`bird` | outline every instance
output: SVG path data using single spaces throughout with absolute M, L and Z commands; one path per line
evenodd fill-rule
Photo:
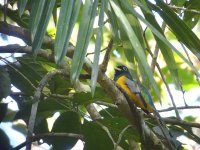
M 114 80 L 118 87 L 124 91 L 128 96 L 131 101 L 138 107 L 140 107 L 144 112 L 148 114 L 149 113 L 154 113 L 155 111 L 155 107 L 151 97 L 148 91 L 145 87 L 135 80 L 132 77 L 127 67 L 123 65 L 120 65 L 115 68 Z
M 127 67 L 123 65 L 120 65 L 115 68 L 114 80 L 118 88 L 124 93 L 126 98 L 127 98 L 128 95 L 128 99 L 127 100 L 129 105 L 131 108 L 129 100 L 130 101 L 133 102 L 136 106 L 140 108 L 147 114 L 153 113 L 161 130 L 163 134 L 163 135 L 174 150 L 174 147 L 170 142 L 173 137 L 172 135 L 166 126 L 166 125 L 157 111 L 154 104 L 150 94 L 148 90 L 140 83 L 133 79 Z

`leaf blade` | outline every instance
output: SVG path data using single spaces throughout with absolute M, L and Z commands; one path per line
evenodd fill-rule
M 148 64 L 145 56 L 144 51 L 136 35 L 131 27 L 131 26 L 128 21 L 126 17 L 122 11 L 116 4 L 115 2 L 111 1 L 110 2 L 110 3 L 116 15 L 119 19 L 124 28 L 125 31 L 131 43 L 134 48 L 134 50 L 136 57 L 140 63 L 141 63 L 143 68 L 149 79 L 149 80 L 153 87 L 160 101 L 160 94 L 157 86 L 155 81 L 153 77 L 153 74 Z
M 54 7 L 54 5 L 56 1 L 57 0 L 50 0 L 50 2 L 48 1 L 46 1 L 45 6 L 43 10 L 42 15 L 40 18 L 40 20 L 38 26 L 36 30 L 36 32 L 33 42 L 32 46 L 32 50 L 35 56 L 36 55 L 37 55 L 38 50 L 41 48 L 42 43 L 44 35 L 45 35 L 47 26 L 52 12 Z
M 29 0 L 21 0 L 17 1 L 17 2 L 19 13 L 20 18 L 21 17 L 25 9 L 26 5 L 28 1 Z
M 96 11 L 98 4 L 98 0 L 95 0 L 93 4 L 92 4 L 90 0 L 86 0 L 83 10 L 83 13 L 81 21 L 78 35 L 77 40 L 77 42 L 73 58 L 72 63 L 72 65 L 70 75 L 71 82 L 73 83 L 76 81 L 80 74 L 84 61 L 84 60 L 89 42 L 91 33 L 92 31 L 92 27 L 94 22 L 95 14 L 96 16 Z
M 63 36 L 63 40 L 57 44 L 58 45 L 61 47 L 60 50 L 58 48 L 55 48 L 55 55 L 55 60 L 58 65 L 61 64 L 67 52 L 70 38 L 76 21 L 79 13 L 81 4 L 81 0 L 76 0 L 73 5 L 73 10 L 72 8 L 71 14 L 69 18 L 69 23 L 67 23 L 69 27 L 68 27 L 66 31 L 67 31 L 66 36 Z M 62 29 L 61 32 L 64 32 Z M 67 5 L 63 5 L 63 7 L 65 6 Z M 60 33 L 56 33 L 56 35 L 58 34 Z M 56 43 L 57 43 L 56 41 L 55 46 L 56 47 Z M 66 9 L 65 7 L 64 9 Z M 65 14 L 64 12 L 63 14 Z
M 192 52 L 199 58 L 200 58 L 200 41 L 199 39 L 194 33 L 178 16 L 163 2 L 159 0 L 156 0 L 156 4 L 161 8 L 159 9 L 158 7 L 154 7 L 155 9 L 155 11 L 157 11 L 169 26 L 173 31 L 173 32 L 181 42 L 183 42 L 191 51 Z
M 200 76 L 200 74 L 196 68 L 180 53 L 165 37 L 150 23 L 145 19 L 131 7 L 129 6 L 125 3 L 123 2 L 125 1 L 120 1 L 124 4 L 122 5 L 126 5 L 127 9 L 130 13 L 134 15 L 138 18 L 149 27 L 154 34 L 169 47 L 176 53 L 178 54 L 176 55 L 180 55 L 178 56 L 182 58 L 181 59 L 185 61 L 198 76 Z
M 97 32 L 96 38 L 95 49 L 94 57 L 92 66 L 91 81 L 91 92 L 93 97 L 94 95 L 96 84 L 97 79 L 98 75 L 99 65 L 98 66 L 99 62 L 100 53 L 102 41 L 103 30 L 104 24 L 104 7 L 108 6 L 107 5 L 107 2 L 104 0 L 103 0 L 101 4 L 101 6 L 99 18 L 99 23 L 98 21 L 99 28 Z

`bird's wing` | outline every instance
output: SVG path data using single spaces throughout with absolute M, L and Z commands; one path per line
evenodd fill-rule
M 126 79 L 126 83 L 125 83 L 127 86 L 131 91 L 132 92 L 136 94 L 136 93 L 140 93 L 141 92 L 139 87 L 137 83 L 132 80 L 131 80 L 127 78 Z
M 142 101 L 145 107 L 147 106 L 147 103 L 155 109 L 155 107 L 149 92 L 148 91 L 144 86 L 137 82 L 133 80 L 131 80 L 127 78 L 126 80 L 126 84 L 129 88 L 131 91 L 132 92 L 138 96 Z
M 155 110 L 155 105 L 154 105 L 153 101 L 149 92 L 143 85 L 139 84 L 140 90 L 141 88 L 141 93 L 147 103 L 153 107 Z
M 139 98 L 142 102 L 145 108 L 147 107 L 147 104 L 145 100 L 142 95 L 141 90 L 136 81 L 128 79 L 127 77 L 126 79 L 126 83 L 127 87 L 131 90 L 131 92 L 138 96 Z

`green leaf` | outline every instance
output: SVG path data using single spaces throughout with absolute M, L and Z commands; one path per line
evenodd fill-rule
M 99 60 L 101 48 L 103 31 L 104 23 L 104 7 L 108 6 L 107 5 L 107 0 L 103 0 L 101 3 L 101 7 L 99 17 L 99 21 L 98 23 L 99 27 L 97 31 L 95 47 L 94 57 L 92 66 L 91 81 L 91 92 L 94 97 L 95 87 L 96 89 L 96 83 L 98 75 L 99 65 Z
M 23 13 L 25 9 L 26 5 L 28 1 L 29 0 L 18 0 L 17 3 L 19 11 L 19 14 L 20 18 Z
M 38 50 L 40 49 L 42 44 L 44 35 L 45 35 L 47 26 L 49 22 L 49 20 L 51 16 L 56 0 L 47 0 L 45 3 L 42 13 L 42 15 L 40 17 L 38 27 L 37 25 L 36 31 L 33 42 L 32 46 L 32 50 L 35 56 L 36 55 L 37 55 Z
M 34 132 L 36 134 L 48 133 L 49 132 L 47 120 L 46 118 L 42 118 L 37 120 L 35 125 Z
M 63 133 L 80 133 L 80 129 L 81 125 L 80 118 L 78 114 L 75 112 L 69 111 L 61 114 L 55 122 L 53 126 L 52 132 Z M 68 137 L 52 137 L 50 140 L 48 139 L 49 142 L 48 143 L 53 145 L 53 149 L 70 149 L 76 144 L 77 140 L 77 139 L 72 138 Z
M 171 3 L 174 5 L 179 6 L 183 6 L 183 4 L 184 4 L 186 0 L 171 0 Z
M 50 117 L 56 112 L 64 112 L 68 110 L 70 110 L 66 108 L 70 106 L 61 102 L 56 98 L 52 97 L 48 97 L 47 99 L 43 100 L 39 103 L 38 108 L 36 122 L 40 122 L 41 120 L 42 119 Z M 30 103 L 31 99 L 28 101 L 28 97 L 29 99 L 30 97 L 25 96 L 21 96 L 20 102 L 18 101 L 19 110 L 16 115 L 15 118 L 16 119 L 23 119 L 24 121 L 28 121 L 30 114 L 31 107 L 32 103 L 31 102 Z
M 18 10 L 12 10 L 8 8 L 6 10 L 6 14 L 9 18 L 15 22 L 20 26 L 26 28 L 28 28 L 29 20 L 30 17 L 28 16 L 30 15 L 24 14 L 21 15 L 23 16 L 19 17 L 18 12 Z M 3 12 L 4 12 L 4 8 L 1 4 L 0 6 L 0 11 Z M 26 40 L 27 44 L 28 39 L 23 38 L 25 39 L 22 40 Z
M 120 33 L 122 41 L 124 52 L 126 56 L 127 59 L 131 65 L 131 68 L 133 68 L 134 68 L 135 62 L 135 55 L 134 51 L 137 51 L 137 49 L 135 50 L 133 50 L 134 48 L 128 38 L 127 35 L 123 29 L 123 27 L 121 26 L 119 26 L 120 30 Z M 125 14 L 129 22 L 137 37 L 144 51 L 145 49 L 145 44 L 143 36 L 143 31 L 140 23 L 138 19 L 134 16 L 128 12 L 125 11 Z M 138 67 L 140 72 L 140 74 L 142 77 L 142 81 L 145 86 L 148 87 L 150 86 L 149 81 L 149 79 L 140 63 L 138 63 Z M 131 72 L 133 76 L 137 81 L 138 79 L 137 72 L 135 71 L 134 73 L 133 69 L 132 70 Z M 123 5 L 119 5 L 121 6 L 123 10 L 127 10 L 126 9 Z
M 171 74 L 174 80 L 174 82 L 177 88 L 178 87 L 180 86 L 180 80 L 178 74 L 178 70 L 173 54 L 172 50 L 162 41 L 154 34 L 155 39 L 159 47 L 164 58 L 168 68 L 169 68 Z M 161 28 L 157 22 L 155 18 L 155 17 L 152 12 L 149 13 L 150 9 L 147 13 L 147 11 L 142 9 L 144 15 L 147 21 L 153 25 L 164 37 L 164 34 Z M 146 6 L 148 4 L 144 2 L 141 2 L 147 7 L 149 6 Z
M 160 0 L 156 0 L 156 4 L 158 5 L 152 5 L 154 10 L 158 12 L 163 19 L 168 25 L 172 30 L 173 32 L 180 41 L 185 44 L 188 48 L 192 52 L 199 58 L 200 58 L 200 41 L 199 39 L 189 27 L 171 10 L 171 8 L 162 1 Z
M 107 127 L 113 136 L 113 138 L 114 138 L 116 142 L 117 140 L 117 139 L 122 130 L 129 125 L 128 119 L 127 121 L 125 118 L 121 117 L 114 117 L 112 118 L 108 118 L 100 120 L 99 121 Z M 128 128 L 124 134 L 122 139 L 124 140 L 133 139 L 138 142 L 139 142 L 140 138 L 140 136 L 138 132 L 135 128 L 129 127 L 131 128 Z
M 48 87 L 50 90 L 52 94 L 56 94 L 67 95 L 71 89 L 71 86 L 69 78 L 68 78 L 58 75 L 54 76 L 49 82 L 49 87 Z
M 77 42 L 73 58 L 72 63 L 71 71 L 70 73 L 71 83 L 72 81 L 73 85 L 79 76 L 84 62 L 87 49 L 91 35 L 93 27 L 93 25 L 96 14 L 98 4 L 98 0 L 96 0 L 92 3 L 90 0 L 86 0 L 83 9 L 82 17 L 81 19 L 80 26 L 77 39 Z
M 110 150 L 114 148 L 113 144 L 111 140 L 108 136 L 108 135 L 99 125 L 94 122 L 88 122 L 84 121 L 84 123 L 81 127 L 83 135 L 84 135 L 85 141 L 85 149 L 90 150 Z
M 0 130 L 0 140 L 1 138 L 0 143 L 0 149 L 4 150 L 8 150 L 12 148 L 10 144 L 10 141 L 8 137 L 5 132 L 1 129 Z
M 111 98 L 107 95 L 103 89 L 99 87 L 97 87 L 95 92 L 93 97 L 90 92 L 84 93 L 86 92 L 76 93 L 75 93 L 73 98 L 72 101 L 77 105 L 81 105 L 85 104 L 85 105 L 95 101 L 102 101 L 112 103 L 112 102 Z
M 106 11 L 107 15 L 109 19 L 110 20 L 108 20 L 111 25 L 112 35 L 113 38 L 115 42 L 119 42 L 119 38 L 120 40 L 119 35 L 119 29 L 117 21 L 117 18 L 112 8 L 112 6 L 111 8 L 109 4 L 108 11 Z
M 69 43 L 69 39 L 70 39 L 73 28 L 74 28 L 75 22 L 77 19 L 81 4 L 81 0 L 75 0 L 77 1 L 71 0 L 62 0 L 61 3 L 61 7 L 60 14 L 58 22 L 56 35 L 55 44 L 55 60 L 57 64 L 60 64 L 65 56 L 66 55 Z
M 128 11 L 134 15 L 138 18 L 149 27 L 154 34 L 169 47 L 177 53 L 177 55 L 185 61 L 183 62 L 186 62 L 198 76 L 200 76 L 199 72 L 197 70 L 183 55 L 168 41 L 154 26 L 145 19 L 138 13 L 133 9 L 134 8 L 128 5 L 123 1 L 121 1 L 123 5 L 125 5 Z
M 32 40 L 34 39 L 36 31 L 38 27 L 40 21 L 40 17 L 41 18 L 44 7 L 46 0 L 35 0 L 31 2 L 33 3 L 32 4 L 30 16 L 30 24 L 31 36 Z
M 54 63 L 52 63 L 45 59 L 41 57 L 37 57 L 37 61 L 35 61 L 32 55 L 25 55 L 22 57 L 18 57 L 17 59 L 20 65 L 12 64 L 12 67 L 7 66 L 10 72 L 10 77 L 13 85 L 28 95 L 33 95 L 34 90 L 35 90 L 33 86 L 37 86 L 39 82 L 46 73 L 56 67 Z
M 6 103 L 0 103 L 0 123 L 1 123 L 5 116 L 7 111 L 7 107 L 9 105 Z
M 185 11 L 184 13 L 183 20 L 190 28 L 191 29 L 197 24 L 200 18 L 200 13 L 193 12 L 189 11 Z M 200 1 L 198 0 L 192 0 L 190 1 L 186 1 L 184 5 L 185 8 L 189 10 L 190 9 L 198 11 L 200 11 L 200 6 L 199 8 L 200 4 Z
M 27 128 L 26 124 L 25 124 L 22 122 L 17 122 L 14 124 L 12 124 L 12 128 L 17 131 L 21 133 L 25 136 L 27 135 Z
M 137 59 L 140 63 L 149 79 L 149 80 L 153 87 L 160 101 L 160 94 L 157 86 L 155 81 L 153 77 L 153 74 L 147 62 L 146 57 L 144 51 L 144 50 L 141 45 L 140 42 L 132 28 L 126 17 L 122 11 L 116 3 L 112 1 L 110 1 L 110 3 L 115 13 L 123 27 L 134 49 L 133 48 L 136 57 Z
M 107 108 L 103 109 L 99 112 L 102 117 L 105 118 L 109 118 L 118 117 L 122 118 L 123 117 L 118 108 L 108 107 L 110 108 Z
M 11 90 L 11 81 L 9 75 L 3 67 L 0 67 L 0 101 L 4 98 L 5 98 L 10 94 Z

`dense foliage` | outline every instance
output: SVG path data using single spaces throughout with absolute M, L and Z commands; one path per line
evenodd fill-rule
M 28 138 L 17 146 L 9 144 L 14 138 L 10 140 L 1 126 L 0 131 L 0 149 L 8 149 L 12 147 L 16 149 L 23 147 L 30 149 L 30 145 L 34 142 L 32 146 L 47 143 L 54 149 L 71 149 L 81 139 L 84 144 L 84 149 L 97 149 L 101 150 L 120 149 L 161 149 L 170 149 L 168 142 L 172 143 L 177 149 L 182 149 L 186 143 L 177 140 L 177 137 L 184 136 L 200 144 L 200 132 L 194 132 L 193 128 L 199 129 L 200 125 L 197 118 L 190 113 L 183 117 L 178 109 L 199 109 L 198 102 L 189 107 L 190 99 L 175 97 L 171 91 L 169 84 L 173 84 L 179 93 L 181 91 L 183 98 L 185 92 L 199 86 L 200 34 L 200 0 L 173 0 L 169 1 L 157 0 L 153 1 L 147 0 L 87 0 L 83 1 L 79 0 L 8 0 L 7 4 L 0 4 L 0 38 L 8 44 L 0 44 L 0 123 L 12 122 L 12 127 L 26 136 Z M 114 68 L 120 64 L 127 65 L 134 79 L 142 83 L 149 91 L 155 102 L 170 103 L 170 108 L 166 112 L 174 109 L 175 113 L 164 119 L 173 138 L 168 141 L 161 132 L 158 124 L 153 116 L 146 114 L 132 106 L 127 105 L 126 99 L 113 82 Z M 18 111 L 10 109 L 5 99 L 9 97 L 18 104 Z M 24 44 L 9 40 L 11 35 L 23 40 Z M 181 107 L 175 108 L 179 102 L 185 104 Z M 53 115 L 54 121 L 48 121 Z M 166 93 L 171 96 L 166 98 Z M 15 86 L 19 91 L 14 90 Z

